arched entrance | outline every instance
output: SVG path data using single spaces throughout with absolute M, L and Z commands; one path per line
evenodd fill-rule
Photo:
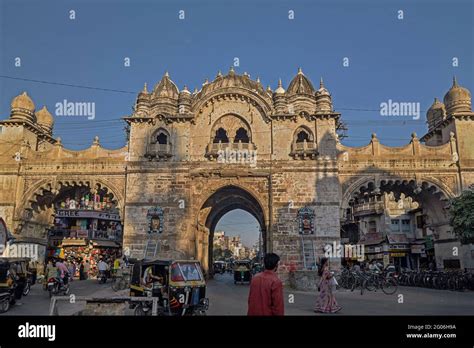
M 197 254 L 198 258 L 202 263 L 203 267 L 206 272 L 211 273 L 213 261 L 213 246 L 214 234 L 217 224 L 222 217 L 229 212 L 238 209 L 245 211 L 252 215 L 257 221 L 260 227 L 261 237 L 261 253 L 265 253 L 267 249 L 267 227 L 265 215 L 262 205 L 257 198 L 244 188 L 232 185 L 228 185 L 220 188 L 215 192 L 205 201 L 200 210 L 197 229 L 207 234 L 206 240 L 198 246 Z

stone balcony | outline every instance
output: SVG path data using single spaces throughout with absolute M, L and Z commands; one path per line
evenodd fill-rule
M 316 144 L 313 142 L 308 142 L 305 140 L 302 142 L 293 142 L 291 151 L 290 156 L 294 158 L 295 159 L 303 159 L 308 158 L 315 159 L 318 153 Z
M 171 144 L 166 144 L 152 143 L 147 145 L 145 156 L 147 158 L 150 160 L 156 159 L 159 160 L 168 160 L 171 156 L 172 158 L 171 148 Z
M 244 143 L 240 141 L 237 143 L 221 143 L 223 142 L 215 143 L 209 143 L 206 149 L 206 157 L 212 160 L 218 158 L 220 151 L 224 152 L 231 151 L 238 151 L 242 153 L 247 151 L 249 152 L 258 150 L 257 149 L 256 145 L 252 143 Z

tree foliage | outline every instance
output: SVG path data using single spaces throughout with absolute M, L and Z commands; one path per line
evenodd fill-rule
M 459 196 L 451 200 L 450 209 L 450 223 L 453 228 L 453 232 L 460 240 L 462 244 L 474 243 L 474 192 L 473 188 L 465 191 Z

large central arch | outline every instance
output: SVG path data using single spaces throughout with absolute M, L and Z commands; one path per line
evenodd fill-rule
M 217 223 L 224 215 L 233 210 L 240 209 L 247 212 L 253 216 L 259 224 L 262 233 L 263 251 L 265 253 L 267 249 L 267 227 L 264 210 L 262 205 L 256 197 L 248 191 L 241 187 L 233 185 L 227 185 L 218 189 L 204 201 L 200 209 L 198 224 L 198 229 L 205 229 L 208 233 L 208 246 L 203 251 L 202 260 L 205 261 L 203 265 L 206 270 L 211 269 L 213 253 L 213 241 L 214 233 Z

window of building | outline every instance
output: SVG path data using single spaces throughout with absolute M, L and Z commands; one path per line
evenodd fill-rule
M 402 230 L 402 232 L 411 232 L 411 220 L 409 219 L 402 219 L 401 222 L 402 222 L 401 226 Z
M 162 144 L 164 145 L 168 143 L 168 137 L 165 133 L 161 133 L 157 136 L 157 140 L 158 144 Z
M 249 143 L 249 137 L 247 132 L 248 131 L 241 127 L 236 131 L 236 135 L 234 141 L 236 143 L 238 143 L 240 141 L 243 143 Z
M 302 130 L 297 134 L 296 144 L 297 143 L 303 143 L 306 139 L 306 142 L 310 142 L 309 134 L 306 131 Z
M 376 233 L 377 231 L 376 221 L 369 221 L 368 230 L 369 233 Z
M 398 219 L 391 219 L 391 225 L 390 227 L 391 231 L 395 232 L 399 232 L 400 230 L 400 224 Z
M 216 132 L 213 142 L 216 143 L 222 142 L 223 143 L 228 143 L 229 141 L 226 130 L 222 128 L 219 128 Z

